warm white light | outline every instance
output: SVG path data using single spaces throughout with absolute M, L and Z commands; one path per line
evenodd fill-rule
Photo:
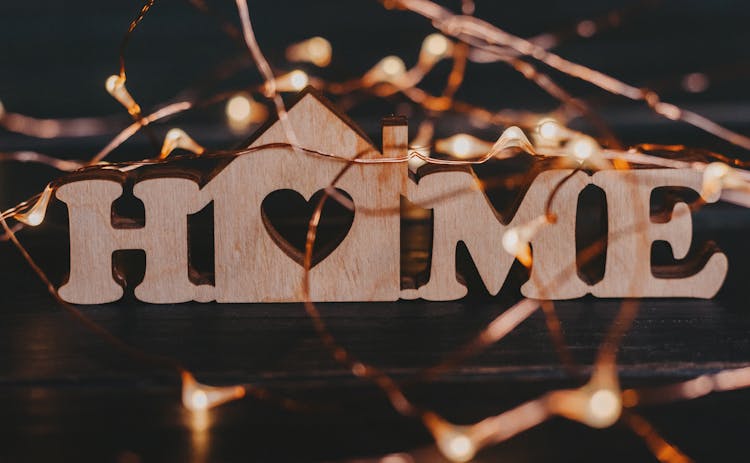
M 191 409 L 196 410 L 203 410 L 207 409 L 208 405 L 208 398 L 205 392 L 201 390 L 195 390 L 191 395 Z
M 587 425 L 599 428 L 611 426 L 618 420 L 622 410 L 622 402 L 619 392 L 609 389 L 599 389 L 591 394 L 588 404 Z
M 243 94 L 234 95 L 227 103 L 226 108 L 226 114 L 229 119 L 239 122 L 248 121 L 251 116 L 251 103 L 249 98 Z
M 268 113 L 265 106 L 253 100 L 249 94 L 245 93 L 239 93 L 228 100 L 225 110 L 228 123 L 231 129 L 236 132 L 243 132 L 253 123 L 261 122 L 266 118 Z
M 30 214 L 26 217 L 25 224 L 32 226 L 36 226 L 40 225 L 43 221 L 46 215 L 43 211 L 35 210 Z
M 205 152 L 205 148 L 199 144 L 186 133 L 182 130 L 178 128 L 173 128 L 168 131 L 165 137 L 159 157 L 161 159 L 168 157 L 174 149 L 181 149 L 189 151 L 199 155 Z
M 364 75 L 362 79 L 365 85 L 372 85 L 381 82 L 395 82 L 406 73 L 406 67 L 402 59 L 392 55 L 384 58 L 379 62 L 369 71 Z
M 495 157 L 500 158 L 508 157 L 505 151 L 511 148 L 515 148 L 520 149 L 534 155 L 535 152 L 534 148 L 529 141 L 522 129 L 516 126 L 510 126 L 503 131 L 501 135 L 491 148 L 491 151 Z
M 297 69 L 275 79 L 275 87 L 277 92 L 297 92 L 303 89 L 308 85 L 309 79 L 308 75 L 303 71 Z
M 549 223 L 545 215 L 541 215 L 536 218 L 522 225 L 507 228 L 503 234 L 501 241 L 504 250 L 519 260 L 525 267 L 530 267 L 532 263 L 532 257 L 531 253 L 530 242 L 542 226 Z
M 287 60 L 294 62 L 306 61 L 312 63 L 319 67 L 324 67 L 330 64 L 332 53 L 332 48 L 329 41 L 322 37 L 317 36 L 301 42 L 300 42 L 289 47 L 286 52 Z
M 728 165 L 724 163 L 720 162 L 714 162 L 707 165 L 704 170 L 704 179 L 713 180 L 721 179 L 727 176 L 731 172 L 732 168 Z
M 538 133 L 546 140 L 552 142 L 557 142 L 563 137 L 564 131 L 563 127 L 554 119 L 548 118 L 548 119 L 541 120 L 537 126 Z
M 196 381 L 192 374 L 188 372 L 182 372 L 182 401 L 184 406 L 188 409 L 194 412 L 201 412 L 229 401 L 235 400 L 244 397 L 246 389 L 242 386 L 215 387 L 202 384 Z
M 382 60 L 380 64 L 385 74 L 389 77 L 393 78 L 397 77 L 401 75 L 405 72 L 405 65 L 403 61 L 398 57 L 394 56 L 388 56 Z
M 477 445 L 472 438 L 471 427 L 462 426 L 458 426 L 446 421 L 441 417 L 431 412 L 428 412 L 423 415 L 423 420 L 426 427 L 431 433 L 440 452 L 448 459 L 455 462 L 465 462 L 473 458 L 477 450 Z
M 578 161 L 583 162 L 600 153 L 601 149 L 600 145 L 592 138 L 587 136 L 580 136 L 572 141 L 569 150 L 570 154 Z
M 424 42 L 424 47 L 427 52 L 433 55 L 438 56 L 443 56 L 448 50 L 450 46 L 450 41 L 446 37 L 438 33 L 435 33 L 428 35 Z
M 517 228 L 511 228 L 506 230 L 502 237 L 502 243 L 503 247 L 508 253 L 512 255 L 516 255 L 518 251 L 521 240 Z
M 310 61 L 314 64 L 320 67 L 327 66 L 330 62 L 332 54 L 332 48 L 329 41 L 322 37 L 314 37 L 308 41 L 308 50 L 310 57 Z
M 462 159 L 473 158 L 485 155 L 492 149 L 493 145 L 490 143 L 467 134 L 457 134 L 449 138 L 437 140 L 435 145 L 436 151 L 443 153 Z
M 461 433 L 453 431 L 448 431 L 439 440 L 437 444 L 441 452 L 448 459 L 455 462 L 465 462 L 470 460 L 476 453 L 476 449 L 474 444 L 469 437 Z
M 420 62 L 427 64 L 433 64 L 443 58 L 448 56 L 452 53 L 453 43 L 443 35 L 438 33 L 434 33 L 427 36 L 423 42 L 420 52 Z
M 423 157 L 429 158 L 430 154 L 430 149 L 426 147 L 417 147 L 415 148 L 410 148 L 410 152 L 411 154 L 408 160 L 408 167 L 410 171 L 415 172 L 422 166 L 428 163 Z M 417 152 L 422 157 L 416 155 Z
M 45 220 L 46 212 L 54 190 L 52 186 L 48 184 L 34 205 L 24 213 L 14 215 L 14 219 L 29 226 L 38 226 Z
M 106 80 L 105 85 L 106 90 L 121 104 L 125 107 L 131 116 L 138 117 L 142 111 L 139 106 L 132 97 L 125 86 L 126 77 L 122 75 L 112 75 Z
M 472 141 L 467 137 L 460 137 L 455 140 L 453 147 L 454 154 L 459 157 L 464 157 L 468 155 L 471 151 L 472 147 Z
M 527 268 L 531 266 L 532 262 L 531 247 L 530 249 L 529 241 L 526 237 L 524 231 L 521 227 L 514 227 L 506 230 L 503 234 L 501 242 L 504 250 L 511 255 L 515 257 Z
M 524 134 L 523 130 L 516 126 L 511 126 L 504 130 L 502 134 L 507 140 L 516 141 L 521 140 L 526 138 L 525 134 Z
M 303 89 L 308 83 L 308 78 L 307 74 L 299 70 L 294 70 L 290 75 L 290 82 L 293 89 L 298 91 Z
M 705 167 L 703 174 L 702 188 L 700 193 L 703 198 L 710 198 L 721 193 L 724 188 L 740 188 L 745 186 L 741 179 L 737 178 L 733 168 L 726 164 L 721 162 L 713 162 Z
M 553 117 L 545 117 L 536 123 L 536 129 L 532 134 L 535 146 L 541 148 L 558 148 L 562 142 L 569 140 L 574 133 Z
M 125 79 L 118 75 L 110 75 L 105 82 L 105 87 L 107 91 L 111 94 L 115 92 L 119 88 L 121 88 L 124 84 Z

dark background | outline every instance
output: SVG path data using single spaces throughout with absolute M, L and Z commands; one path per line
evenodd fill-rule
M 0 461 L 269 461 L 332 460 L 373 456 L 427 446 L 431 440 L 418 422 L 395 415 L 377 389 L 352 377 L 330 359 L 299 305 L 206 305 L 146 306 L 131 300 L 100 307 L 84 307 L 83 312 L 134 345 L 181 360 L 203 381 L 215 384 L 253 382 L 279 393 L 333 406 L 317 412 L 291 412 L 271 402 L 248 399 L 213 410 L 209 430 L 195 432 L 191 415 L 180 406 L 177 379 L 133 363 L 64 315 L 10 244 L 0 246 Z M 564 56 L 637 85 L 658 89 L 667 101 L 681 104 L 743 133 L 750 134 L 750 27 L 750 8 L 741 1 L 669 1 L 652 3 L 625 19 L 620 27 L 588 39 L 573 37 L 555 50 Z M 103 90 L 106 77 L 118 71 L 118 48 L 125 30 L 141 5 L 136 1 L 4 2 L 0 5 L 0 98 L 7 110 L 42 117 L 113 116 L 128 124 L 122 108 Z M 748 214 L 741 208 L 717 204 L 695 215 L 696 241 L 715 239 L 730 258 L 730 275 L 716 300 L 646 300 L 621 353 L 621 374 L 625 385 L 670 381 L 746 364 L 750 358 L 746 286 Z M 496 299 L 476 295 L 464 301 L 437 303 L 326 304 L 320 307 L 333 332 L 356 354 L 405 380 L 461 345 L 512 302 L 519 282 L 512 280 Z M 282 60 L 285 46 L 316 34 L 330 39 L 334 50 L 333 63 L 319 75 L 338 81 L 360 75 L 386 54 L 397 54 L 411 65 L 430 26 L 426 20 L 404 11 L 387 11 L 375 1 L 282 1 L 249 3 L 259 43 L 277 69 L 292 69 Z M 180 0 L 158 2 L 134 35 L 127 51 L 128 86 L 145 111 L 181 95 L 227 58 L 245 60 L 246 70 L 220 83 L 215 90 L 243 87 L 260 81 L 243 48 L 222 34 L 216 22 Z M 504 410 L 555 387 L 570 385 L 557 360 L 539 313 L 498 344 L 437 382 L 410 384 L 409 396 L 458 423 L 469 423 Z M 665 436 L 699 461 L 746 461 L 746 434 L 750 420 L 747 392 L 743 391 L 641 410 Z M 479 454 L 481 461 L 655 461 L 642 441 L 620 424 L 602 432 L 557 419 Z M 591 102 L 625 142 L 683 143 L 748 159 L 747 153 L 691 127 L 653 116 L 644 105 L 613 97 L 580 82 L 560 79 L 574 94 Z M 476 15 L 523 37 L 570 27 L 634 3 L 607 1 L 550 2 L 479 2 Z M 554 109 L 556 103 L 503 64 L 471 65 L 458 98 L 493 109 L 513 108 L 543 111 Z M 619 307 L 619 301 L 586 299 L 557 304 L 563 327 L 577 361 L 590 365 L 603 334 Z M 179 126 L 210 148 L 232 148 L 250 134 L 233 134 L 226 128 L 222 105 L 214 105 L 153 128 L 159 140 L 171 126 Z M 69 139 L 40 140 L 0 131 L 0 152 L 31 149 L 66 158 L 87 159 L 108 142 L 109 136 Z M 0 205 L 4 209 L 36 192 L 58 174 L 45 166 L 0 164 Z M 19 236 L 56 282 L 64 275 L 64 222 L 53 221 Z M 397 100 L 360 105 L 349 114 L 377 141 L 379 117 L 402 108 Z M 115 152 L 112 159 L 141 159 L 157 153 L 142 133 Z M 705 72 L 711 84 L 704 93 L 691 94 L 680 87 L 683 77 L 690 72 Z M 234 24 L 239 24 L 232 1 L 208 3 Z M 459 118 L 450 118 L 440 129 L 445 136 L 468 129 Z M 424 87 L 437 91 L 449 68 L 444 62 Z

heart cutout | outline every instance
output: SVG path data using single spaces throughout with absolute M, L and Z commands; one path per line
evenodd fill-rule
M 281 189 L 273 192 L 266 196 L 261 205 L 262 220 L 266 230 L 276 245 L 301 266 L 304 265 L 305 248 L 310 220 L 325 190 L 319 190 L 307 201 L 296 191 L 289 189 Z M 354 212 L 341 205 L 336 199 L 328 197 L 323 206 L 314 244 L 311 265 L 311 269 L 333 252 L 345 238 L 351 228 L 354 218 Z M 353 204 L 352 197 L 342 190 L 335 190 Z

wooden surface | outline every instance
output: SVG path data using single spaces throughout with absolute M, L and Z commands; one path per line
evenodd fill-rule
M 195 285 L 189 280 L 188 231 L 187 215 L 197 212 L 205 206 L 200 197 L 197 183 L 181 178 L 164 178 L 141 181 L 133 189 L 134 195 L 141 200 L 145 210 L 145 221 L 142 227 L 113 228 L 112 203 L 123 195 L 123 186 L 114 180 L 92 179 L 64 184 L 56 193 L 56 197 L 67 204 L 69 220 L 70 264 L 69 278 L 58 290 L 63 300 L 77 304 L 99 304 L 117 301 L 123 296 L 123 290 L 115 279 L 118 271 L 113 265 L 113 253 L 123 250 L 143 250 L 146 256 L 144 281 L 134 290 L 138 299 L 147 302 L 158 303 L 214 300 L 210 287 Z
M 703 173 L 690 169 L 636 169 L 626 172 L 605 169 L 596 173 L 553 168 L 529 173 L 528 186 L 511 218 L 501 216 L 490 201 L 484 186 L 469 165 L 452 168 L 429 164 L 409 178 L 406 156 L 408 151 L 408 124 L 404 116 L 384 119 L 381 152 L 369 142 L 358 127 L 313 88 L 300 92 L 284 117 L 260 127 L 246 151 L 233 156 L 215 171 L 163 166 L 161 177 L 137 181 L 132 192 L 144 206 L 144 224 L 112 213 L 114 201 L 123 199 L 123 188 L 106 169 L 100 178 L 78 178 L 79 173 L 70 174 L 55 194 L 68 208 L 71 270 L 59 293 L 63 300 L 78 305 L 117 302 L 124 294 L 115 278 L 121 271 L 111 262 L 115 251 L 144 250 L 146 260 L 144 280 L 133 291 L 138 300 L 151 303 L 210 302 L 296 302 L 387 301 L 399 299 L 454 300 L 467 295 L 463 276 L 455 269 L 458 244 L 465 245 L 488 293 L 497 296 L 515 259 L 531 269 L 529 281 L 521 290 L 525 297 L 555 300 L 570 299 L 591 294 L 598 297 L 714 297 L 728 273 L 726 256 L 710 248 L 687 256 L 693 244 L 690 208 L 684 201 L 658 205 L 662 213 L 652 213 L 655 188 L 702 191 Z M 309 215 L 280 214 L 281 220 L 308 222 L 316 215 L 313 238 L 317 238 L 317 223 L 326 218 L 319 197 L 333 183 L 341 202 L 350 212 L 349 219 L 340 223 L 335 238 L 324 245 L 318 242 L 305 263 L 306 236 L 303 246 L 293 244 L 265 206 L 270 196 L 284 196 L 287 201 L 308 203 Z M 430 269 L 401 288 L 400 241 L 402 198 L 432 216 L 431 244 L 426 249 Z M 189 254 L 189 240 L 211 242 L 188 227 L 189 217 L 211 204 L 215 273 L 207 278 L 215 284 L 194 284 L 189 277 L 195 273 Z M 607 217 L 607 231 L 597 252 L 578 252 L 577 223 L 585 233 L 589 221 L 577 213 L 581 191 L 591 184 L 605 193 L 605 203 L 591 214 Z M 590 287 L 579 277 L 577 265 L 598 253 L 605 259 L 602 279 Z M 653 267 L 650 251 L 655 240 L 671 246 L 676 263 L 667 267 Z M 383 155 L 403 159 L 395 163 L 346 163 L 341 160 L 379 160 Z M 706 203 L 717 202 L 720 189 L 700 199 Z M 306 269 L 310 271 L 308 287 L 303 286 Z
M 272 403 L 246 399 L 210 412 L 214 423 L 207 432 L 194 432 L 191 415 L 181 407 L 177 378 L 133 364 L 61 312 L 11 247 L 0 248 L 0 276 L 5 292 L 0 322 L 2 378 L 0 404 L 5 414 L 2 455 L 8 461 L 118 461 L 124 452 L 134 452 L 144 461 L 338 460 L 406 450 L 429 445 L 429 437 L 417 422 L 394 415 L 379 391 L 335 365 L 314 333 L 299 304 L 215 304 L 146 305 L 130 300 L 113 305 L 84 307 L 82 311 L 129 342 L 151 352 L 173 356 L 193 370 L 201 381 L 217 384 L 249 382 L 330 408 L 312 412 L 286 412 Z M 636 325 L 625 340 L 620 360 L 623 385 L 664 382 L 746 364 L 750 358 L 750 319 L 743 290 L 747 265 L 733 256 L 748 255 L 743 239 L 750 217 L 736 208 L 719 205 L 698 215 L 695 239 L 717 234 L 734 270 L 718 300 L 644 300 Z M 322 304 L 319 308 L 336 336 L 359 357 L 381 366 L 405 382 L 467 341 L 512 301 L 507 297 L 499 299 L 476 298 L 454 302 L 418 302 Z M 406 388 L 412 398 L 458 422 L 469 422 L 496 413 L 552 388 L 570 384 L 559 365 L 540 314 L 535 315 L 499 344 L 429 385 L 417 381 Z M 723 394 L 689 403 L 648 408 L 643 411 L 666 436 L 702 462 L 733 455 L 743 449 L 750 416 L 742 411 L 749 391 Z M 624 428 L 596 431 L 559 419 L 479 454 L 479 462 L 518 458 L 524 461 L 601 461 L 601 452 L 610 452 L 607 461 L 650 461 L 644 445 Z M 619 300 L 584 299 L 557 303 L 562 325 L 577 362 L 590 363 L 608 325 L 619 307 Z M 27 232 L 22 238 L 51 274 L 60 276 L 65 267 L 52 226 Z M 515 266 L 509 285 L 519 284 L 520 269 Z M 419 235 L 418 223 L 410 232 Z
M 543 173 L 537 177 L 523 197 L 512 218 L 499 216 L 485 195 L 478 179 L 469 168 L 452 172 L 436 172 L 419 179 L 418 183 L 410 182 L 406 195 L 412 203 L 424 208 L 433 210 L 433 226 L 429 281 L 417 289 L 415 296 L 428 300 L 445 300 L 462 298 L 468 292 L 456 274 L 456 251 L 460 242 L 466 246 L 488 292 L 495 295 L 501 290 L 515 258 L 501 244 L 504 233 L 514 227 L 523 227 L 545 214 L 545 205 L 550 193 L 561 180 L 573 172 L 569 170 L 557 170 Z M 558 284 L 553 280 L 567 268 L 575 268 L 576 254 L 575 224 L 578 192 L 588 183 L 588 176 L 580 171 L 571 181 L 565 182 L 558 194 L 553 213 L 558 214 L 558 222 L 541 227 L 531 240 L 534 251 L 531 282 L 525 291 L 527 296 L 560 299 L 570 298 L 569 291 L 585 294 L 585 285 L 575 277 Z
M 218 172 L 198 171 L 199 179 L 209 179 L 203 186 L 192 178 L 201 158 L 181 170 L 165 165 L 160 177 L 134 181 L 133 193 L 144 209 L 143 224 L 132 218 L 112 215 L 114 201 L 123 199 L 123 185 L 128 177 L 113 179 L 109 169 L 99 179 L 69 175 L 55 196 L 67 205 L 70 236 L 70 274 L 59 292 L 64 301 L 77 304 L 98 304 L 118 301 L 124 293 L 114 278 L 122 272 L 112 263 L 114 251 L 139 250 L 146 254 L 145 276 L 133 293 L 139 301 L 155 303 L 204 302 L 297 302 L 305 300 L 302 287 L 304 268 L 304 245 L 299 249 L 289 240 L 283 227 L 270 220 L 271 212 L 265 207 L 269 196 L 279 194 L 310 204 L 307 216 L 281 215 L 281 219 L 309 222 L 325 190 L 341 173 L 335 187 L 351 202 L 351 220 L 338 227 L 336 238 L 323 246 L 318 242 L 311 259 L 309 297 L 314 301 L 396 301 L 400 291 L 399 203 L 407 173 L 406 163 L 348 164 L 343 159 L 379 159 L 382 154 L 315 92 L 299 94 L 300 101 L 290 107 L 286 119 L 269 124 L 249 146 L 262 148 L 232 157 Z M 202 242 L 215 249 L 213 284 L 194 284 L 189 277 L 196 273 L 189 258 L 189 232 L 193 242 Z M 390 156 L 405 159 L 408 133 L 405 118 L 390 118 L 398 121 L 383 124 L 383 150 Z M 199 212 L 211 204 L 210 236 L 203 236 L 188 227 L 188 216 Z M 283 144 L 291 143 L 304 149 L 297 150 Z
M 592 183 L 602 188 L 606 196 L 608 216 L 608 239 L 603 279 L 597 283 L 591 293 L 598 297 L 694 297 L 711 298 L 717 293 L 725 279 L 728 266 L 726 256 L 710 249 L 688 256 L 688 251 L 697 247 L 692 241 L 692 223 L 689 206 L 684 201 L 671 204 L 654 218 L 651 214 L 652 198 L 655 189 L 662 187 L 687 188 L 695 192 L 701 191 L 702 174 L 690 169 L 668 170 L 654 170 L 650 169 L 625 172 L 606 171 L 598 172 L 592 177 Z M 669 244 L 677 263 L 661 268 L 651 264 L 651 251 L 654 241 L 661 241 Z M 719 197 L 717 193 L 701 199 L 707 203 L 715 202 Z

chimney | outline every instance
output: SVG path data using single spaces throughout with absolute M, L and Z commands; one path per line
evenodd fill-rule
M 392 158 L 405 157 L 408 151 L 408 124 L 406 116 L 399 116 L 391 115 L 383 118 L 381 122 L 382 134 L 382 152 L 383 156 Z

